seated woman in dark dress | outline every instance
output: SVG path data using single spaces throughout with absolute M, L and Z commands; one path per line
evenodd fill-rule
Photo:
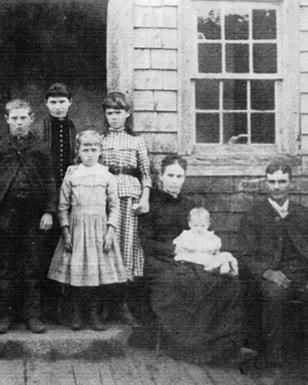
M 162 162 L 160 179 L 163 189 L 152 191 L 150 202 L 150 212 L 140 217 L 139 228 L 141 241 L 145 251 L 145 276 L 149 285 L 151 306 L 163 331 L 163 335 L 174 352 L 192 353 L 204 362 L 214 361 L 223 362 L 228 359 L 237 358 L 240 350 L 241 334 L 240 287 L 238 278 L 231 275 L 205 271 L 204 266 L 193 263 L 174 260 L 175 252 L 173 241 L 183 230 L 188 229 L 187 215 L 194 205 L 193 202 L 182 196 L 181 191 L 185 179 L 186 161 L 177 155 L 166 156 Z

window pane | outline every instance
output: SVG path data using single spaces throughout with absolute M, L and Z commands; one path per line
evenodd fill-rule
M 268 80 L 256 80 L 251 82 L 251 108 L 255 110 L 271 110 L 275 109 L 275 100 L 274 81 Z
M 207 15 L 203 16 L 201 14 L 198 18 L 198 35 L 200 39 L 216 39 L 216 40 L 221 38 L 221 24 L 220 11 L 218 10 L 210 10 Z
M 246 81 L 240 80 L 225 80 L 223 83 L 223 108 L 228 110 L 235 110 L 239 109 L 243 110 L 247 108 L 247 85 Z
M 226 70 L 227 72 L 236 73 L 245 73 L 249 72 L 249 48 L 248 44 L 226 44 Z
M 253 39 L 276 39 L 276 11 L 274 10 L 253 10 Z
M 272 44 L 266 43 L 268 44 L 253 44 L 253 67 L 255 73 L 277 73 L 277 48 L 276 44 Z
M 196 143 L 219 143 L 219 114 L 217 113 L 210 114 L 196 113 Z
M 247 143 L 247 113 L 223 113 L 223 142 L 231 144 L 238 143 Z
M 195 92 L 196 108 L 199 109 L 219 109 L 219 80 L 210 80 L 205 79 L 201 80 L 196 80 Z
M 247 14 L 243 15 L 235 14 L 229 14 L 225 16 L 225 37 L 226 39 L 237 40 L 247 40 L 249 36 L 249 29 L 248 22 L 249 18 Z
M 199 68 L 199 72 L 208 73 L 218 73 L 222 71 L 222 61 L 221 44 L 198 44 L 198 56 Z
M 275 143 L 275 113 L 251 113 L 251 143 Z

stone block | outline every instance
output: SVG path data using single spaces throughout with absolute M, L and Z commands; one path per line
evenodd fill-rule
M 150 28 L 135 28 L 134 33 L 134 42 L 135 48 L 162 48 L 162 40 L 161 31 L 160 29 Z
M 177 7 L 135 7 L 134 10 L 134 27 L 161 28 L 177 28 Z
M 175 91 L 154 91 L 154 110 L 157 111 L 177 111 L 177 92 Z
M 301 117 L 301 130 L 302 134 L 307 135 L 308 135 L 308 114 L 302 114 Z
M 177 30 L 175 29 L 161 29 L 161 47 L 164 48 L 178 48 L 178 39 Z
M 176 153 L 177 151 L 177 137 L 175 133 L 174 134 L 154 133 L 143 133 L 143 136 L 146 142 L 148 148 L 151 153 L 164 153 L 162 154 L 171 153 Z
M 174 50 L 166 49 L 152 49 L 150 53 L 151 68 L 156 69 L 177 69 L 177 50 L 173 49 Z
M 231 204 L 231 212 L 245 212 L 252 206 L 254 198 L 252 194 L 246 193 L 238 193 L 234 194 L 231 194 L 230 198 Z
M 302 113 L 308 113 L 308 94 L 301 94 L 300 96 L 301 112 Z
M 303 50 L 308 50 L 308 31 L 303 31 L 301 32 L 300 33 L 300 48 L 303 52 Z
M 134 70 L 134 89 L 144 89 L 159 90 L 163 89 L 168 90 L 177 90 L 177 71 L 152 70 Z
M 300 195 L 300 203 L 304 206 L 308 208 L 308 193 L 304 194 Z M 308 190 L 306 191 L 308 192 Z
M 161 6 L 161 0 L 135 0 L 134 2 L 136 6 Z
M 300 24 L 299 26 L 301 31 L 307 31 L 308 29 L 308 7 L 301 7 L 300 10 Z
M 234 190 L 238 192 L 256 193 L 260 191 L 262 187 L 262 182 L 264 181 L 264 177 L 253 178 L 249 178 L 245 177 L 243 178 L 235 178 L 234 181 Z
M 231 177 L 212 177 L 211 180 L 210 188 L 212 192 L 220 193 L 233 192 L 234 190 L 233 182 L 233 178 Z
M 230 210 L 230 194 L 225 194 L 209 193 L 205 195 L 204 200 L 204 204 L 207 210 L 211 212 L 229 212 Z
M 134 112 L 134 127 L 135 131 L 170 132 L 177 132 L 177 117 L 176 113 L 146 112 Z
M 214 231 L 221 232 L 225 232 L 234 233 L 238 232 L 240 220 L 241 216 L 239 214 L 231 213 L 215 213 L 215 212 L 211 214 L 212 220 L 212 228 L 216 230 Z
M 133 96 L 134 96 L 133 106 L 135 111 L 142 110 L 154 110 L 154 99 L 153 92 L 151 91 L 135 91 Z
M 137 69 L 150 69 L 151 65 L 151 51 L 148 49 L 135 49 L 134 52 L 134 68 Z
M 179 4 L 179 0 L 161 0 L 161 5 L 164 6 L 178 6 Z
M 307 155 L 308 153 L 308 135 L 302 135 L 301 138 L 301 154 L 303 154 Z
M 73 359 L 77 358 L 97 360 L 115 355 L 123 355 L 131 333 L 131 328 L 126 326 L 110 325 L 109 329 L 101 332 L 97 332 L 90 330 L 83 330 L 79 332 L 57 326 L 49 326 L 46 333 L 34 335 L 23 327 L 10 331 L 6 334 L 1 336 L 0 343 L 0 359 L 6 359 L 12 358 L 16 359 L 20 358 L 25 359 L 29 358 L 52 359 Z
M 300 71 L 305 72 L 307 72 L 308 70 L 308 52 L 301 52 L 300 55 Z

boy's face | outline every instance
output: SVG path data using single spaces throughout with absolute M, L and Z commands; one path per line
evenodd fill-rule
M 123 109 L 120 109 L 106 108 L 105 113 L 106 118 L 108 123 L 111 128 L 115 130 L 123 128 L 125 124 L 126 119 L 130 116 L 129 112 Z
M 60 96 L 58 97 L 49 97 L 46 102 L 45 104 L 47 107 L 51 116 L 60 119 L 64 119 L 67 115 L 72 102 L 69 98 Z
M 20 108 L 18 109 L 11 109 L 8 114 L 8 115 L 5 116 L 6 122 L 7 122 L 9 126 L 10 132 L 13 136 L 23 136 L 21 137 L 28 135 L 30 128 L 31 125 L 34 120 L 34 114 L 30 112 L 29 108 Z
M 202 234 L 209 228 L 210 222 L 209 218 L 207 217 L 201 218 L 192 216 L 190 220 L 189 221 L 189 226 L 192 231 L 196 234 Z

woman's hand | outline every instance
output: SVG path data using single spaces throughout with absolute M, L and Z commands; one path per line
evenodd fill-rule
M 137 215 L 140 214 L 147 214 L 145 213 L 149 212 L 149 201 L 147 197 L 143 196 L 142 196 L 139 202 L 139 204 L 135 204 L 133 205 L 133 209 Z
M 108 252 L 111 248 L 112 247 L 115 235 L 115 231 L 113 227 L 114 226 L 108 226 L 108 228 L 105 237 L 103 248 L 105 252 Z
M 53 225 L 53 217 L 51 213 L 45 213 L 41 218 L 39 228 L 40 230 L 47 231 L 51 229 Z
M 71 235 L 67 226 L 66 226 L 62 228 L 63 241 L 65 250 L 66 250 L 70 252 L 72 251 L 72 244 Z

